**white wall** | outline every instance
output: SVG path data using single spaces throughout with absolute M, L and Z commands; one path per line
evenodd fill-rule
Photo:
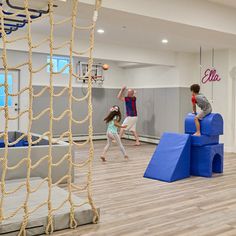
M 191 84 L 196 83 L 199 77 L 199 68 L 197 59 L 196 54 L 190 53 L 176 53 L 176 66 L 152 66 L 141 68 L 135 68 L 125 69 L 125 79 L 127 87 L 140 88 L 149 88 L 170 87 L 189 87 Z
M 135 88 L 150 88 L 155 87 L 153 88 L 162 87 L 178 87 L 178 72 L 176 67 L 158 66 L 149 66 L 151 67 L 125 69 L 125 79 L 126 83 L 124 84 L 128 87 Z
M 201 90 L 207 97 L 211 101 L 213 109 L 213 112 L 219 113 L 223 116 L 224 122 L 224 134 L 221 138 L 221 141 L 225 143 L 225 151 L 236 151 L 235 146 L 234 134 L 235 132 L 235 111 L 233 111 L 234 107 L 233 103 L 235 100 L 235 95 L 234 93 L 235 87 L 233 87 L 233 81 L 230 75 L 230 71 L 234 65 L 235 67 L 236 65 L 235 61 L 236 57 L 236 53 L 232 51 L 228 50 L 216 50 L 214 54 L 214 67 L 217 71 L 221 78 L 221 81 L 217 82 L 210 82 L 201 85 Z M 207 68 L 212 68 L 212 51 L 207 51 L 202 53 L 202 76 Z

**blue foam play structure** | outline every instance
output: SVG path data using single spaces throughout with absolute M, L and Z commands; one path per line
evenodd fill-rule
M 200 147 L 196 147 L 196 146 L 191 148 L 191 175 L 198 176 L 206 177 L 210 177 L 212 176 L 212 172 L 217 173 L 222 173 L 223 171 L 223 153 L 224 148 L 223 144 L 218 144 L 214 145 L 209 145 Z
M 144 177 L 169 182 L 175 181 L 189 177 L 190 175 L 206 177 L 211 177 L 213 173 L 223 173 L 224 145 L 219 143 L 219 136 L 223 134 L 223 117 L 219 114 L 212 113 L 204 118 L 201 122 L 201 136 L 195 136 L 193 135 L 196 131 L 195 123 L 193 114 L 188 114 L 185 120 L 185 134 L 168 133 L 164 133 L 159 143 L 145 172 Z
M 4 148 L 5 146 L 4 140 L 0 140 L 0 148 Z
M 28 141 L 26 140 L 19 140 L 16 144 L 12 145 L 9 145 L 9 147 L 21 147 L 28 146 Z M 4 148 L 5 146 L 4 140 L 0 140 L 0 148 Z M 14 142 L 14 140 L 9 140 L 10 143 Z
M 210 136 L 206 135 L 196 136 L 191 135 L 191 145 L 194 146 L 202 146 L 209 145 L 218 144 L 219 142 L 219 135 Z
M 204 135 L 214 136 L 215 135 L 222 135 L 223 133 L 223 119 L 221 115 L 217 113 L 212 113 L 208 115 L 201 121 L 200 120 L 201 130 L 201 134 Z M 195 116 L 195 115 L 191 113 L 187 115 L 187 116 L 185 119 L 185 133 L 192 134 L 193 134 L 196 132 L 196 128 L 194 120 Z
M 190 149 L 191 145 L 190 142 L 190 135 L 186 134 L 164 133 L 158 146 L 157 147 L 155 152 L 145 172 L 144 177 L 154 179 L 170 182 L 189 177 L 190 175 Z

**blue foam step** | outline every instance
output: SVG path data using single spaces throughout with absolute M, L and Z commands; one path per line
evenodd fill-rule
M 152 157 L 144 174 L 144 177 L 163 181 L 167 182 L 171 182 L 189 177 L 190 175 L 190 150 L 191 148 L 190 135 L 186 134 L 164 133 Z
M 223 169 L 224 149 L 224 145 L 222 144 L 217 144 L 215 145 L 211 145 L 199 147 L 195 146 L 196 147 L 192 146 L 191 151 L 191 175 L 206 177 L 211 177 L 213 172 L 214 173 L 223 173 Z
M 201 129 L 201 134 L 204 135 L 214 136 L 217 135 L 222 135 L 223 133 L 223 119 L 221 115 L 217 113 L 212 113 L 204 117 L 202 121 L 200 121 Z M 196 128 L 194 120 L 195 116 L 194 114 L 190 113 L 189 113 L 185 119 L 185 133 L 189 134 L 193 134 L 196 132 Z
M 196 136 L 192 135 L 191 138 L 191 145 L 194 146 L 203 146 L 217 144 L 219 143 L 219 135 L 211 136 L 206 135 Z

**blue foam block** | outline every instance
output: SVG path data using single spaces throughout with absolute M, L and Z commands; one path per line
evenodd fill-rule
M 192 146 L 191 151 L 191 175 L 193 175 L 205 177 L 211 177 L 213 172 L 216 173 L 223 173 L 223 166 L 224 148 L 223 144 L 219 144 L 215 145 L 211 145 L 205 146 L 200 147 Z
M 219 135 L 211 136 L 205 135 L 197 136 L 193 136 L 192 134 L 191 139 L 191 145 L 194 146 L 203 146 L 217 144 L 219 143 Z
M 201 134 L 204 135 L 214 136 L 217 135 L 222 135 L 223 133 L 223 119 L 221 115 L 217 113 L 212 113 L 204 117 L 202 121 L 200 121 L 201 129 Z M 185 133 L 189 134 L 193 134 L 196 132 L 196 128 L 194 120 L 195 115 L 191 113 L 187 115 L 187 116 L 185 119 Z
M 5 147 L 4 140 L 0 140 L 0 148 L 4 148 Z
M 10 145 L 10 147 L 19 147 L 28 146 L 28 141 L 26 140 L 19 140 L 18 142 L 13 145 Z M 16 140 L 9 140 L 10 143 L 12 143 Z
M 184 134 L 168 133 L 164 133 L 148 166 L 145 172 L 144 177 L 169 182 L 171 182 L 189 177 L 190 175 L 190 147 L 191 149 L 190 135 Z

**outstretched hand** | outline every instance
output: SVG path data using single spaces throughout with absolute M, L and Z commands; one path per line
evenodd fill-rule
M 127 89 L 126 88 L 128 87 L 124 86 L 122 88 L 123 91 Z

